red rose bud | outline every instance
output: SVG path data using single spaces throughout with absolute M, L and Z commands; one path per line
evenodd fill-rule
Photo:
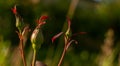
M 31 36 L 31 41 L 33 49 L 39 49 L 40 48 L 42 43 L 43 43 L 44 39 L 41 29 L 38 29 L 36 27 Z
M 16 26 L 21 34 L 21 30 L 22 31 L 24 27 L 24 23 L 22 18 L 20 18 L 22 17 L 18 15 L 14 16 L 16 17 Z
M 21 34 L 21 31 L 23 27 L 23 20 L 19 14 L 18 15 L 17 10 L 16 5 L 11 9 L 14 15 L 15 15 L 16 21 L 16 26 L 18 29 Z
M 41 26 L 45 24 L 47 22 L 39 22 L 39 23 L 34 30 L 31 36 L 31 41 L 33 49 L 40 48 L 42 43 L 43 43 L 43 39 L 44 41 L 42 32 L 41 27 Z

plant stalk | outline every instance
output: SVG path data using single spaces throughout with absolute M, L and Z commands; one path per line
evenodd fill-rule
M 35 48 L 33 52 L 35 53 L 33 55 L 32 66 L 35 66 L 36 56 L 36 50 Z
M 63 51 L 62 54 L 62 55 L 58 64 L 58 66 L 61 66 L 63 60 L 66 52 L 66 46 L 65 46 Z
M 27 66 L 24 53 L 23 46 L 23 39 L 20 39 L 20 47 L 21 55 L 23 62 L 24 66 Z

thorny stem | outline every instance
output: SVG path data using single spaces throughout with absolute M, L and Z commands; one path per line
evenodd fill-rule
M 62 54 L 62 55 L 58 64 L 58 66 L 61 66 L 62 62 L 66 52 L 66 46 L 65 46 L 63 51 Z
M 27 66 L 24 53 L 23 46 L 23 39 L 20 38 L 20 46 L 19 44 L 20 48 L 21 55 L 23 62 L 24 66 Z
M 33 52 L 35 53 L 33 55 L 32 66 L 35 66 L 36 56 L 36 51 L 35 48 Z

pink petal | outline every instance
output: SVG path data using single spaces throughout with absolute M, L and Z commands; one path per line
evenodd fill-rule
M 57 35 L 53 36 L 52 40 L 52 44 L 54 42 L 56 38 L 57 38 L 63 34 L 63 32 L 58 33 Z

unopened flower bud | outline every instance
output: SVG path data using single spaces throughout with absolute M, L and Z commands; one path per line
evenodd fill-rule
M 43 43 L 43 35 L 41 30 L 37 28 L 33 31 L 31 38 L 31 41 L 33 49 L 40 48 L 42 43 Z

